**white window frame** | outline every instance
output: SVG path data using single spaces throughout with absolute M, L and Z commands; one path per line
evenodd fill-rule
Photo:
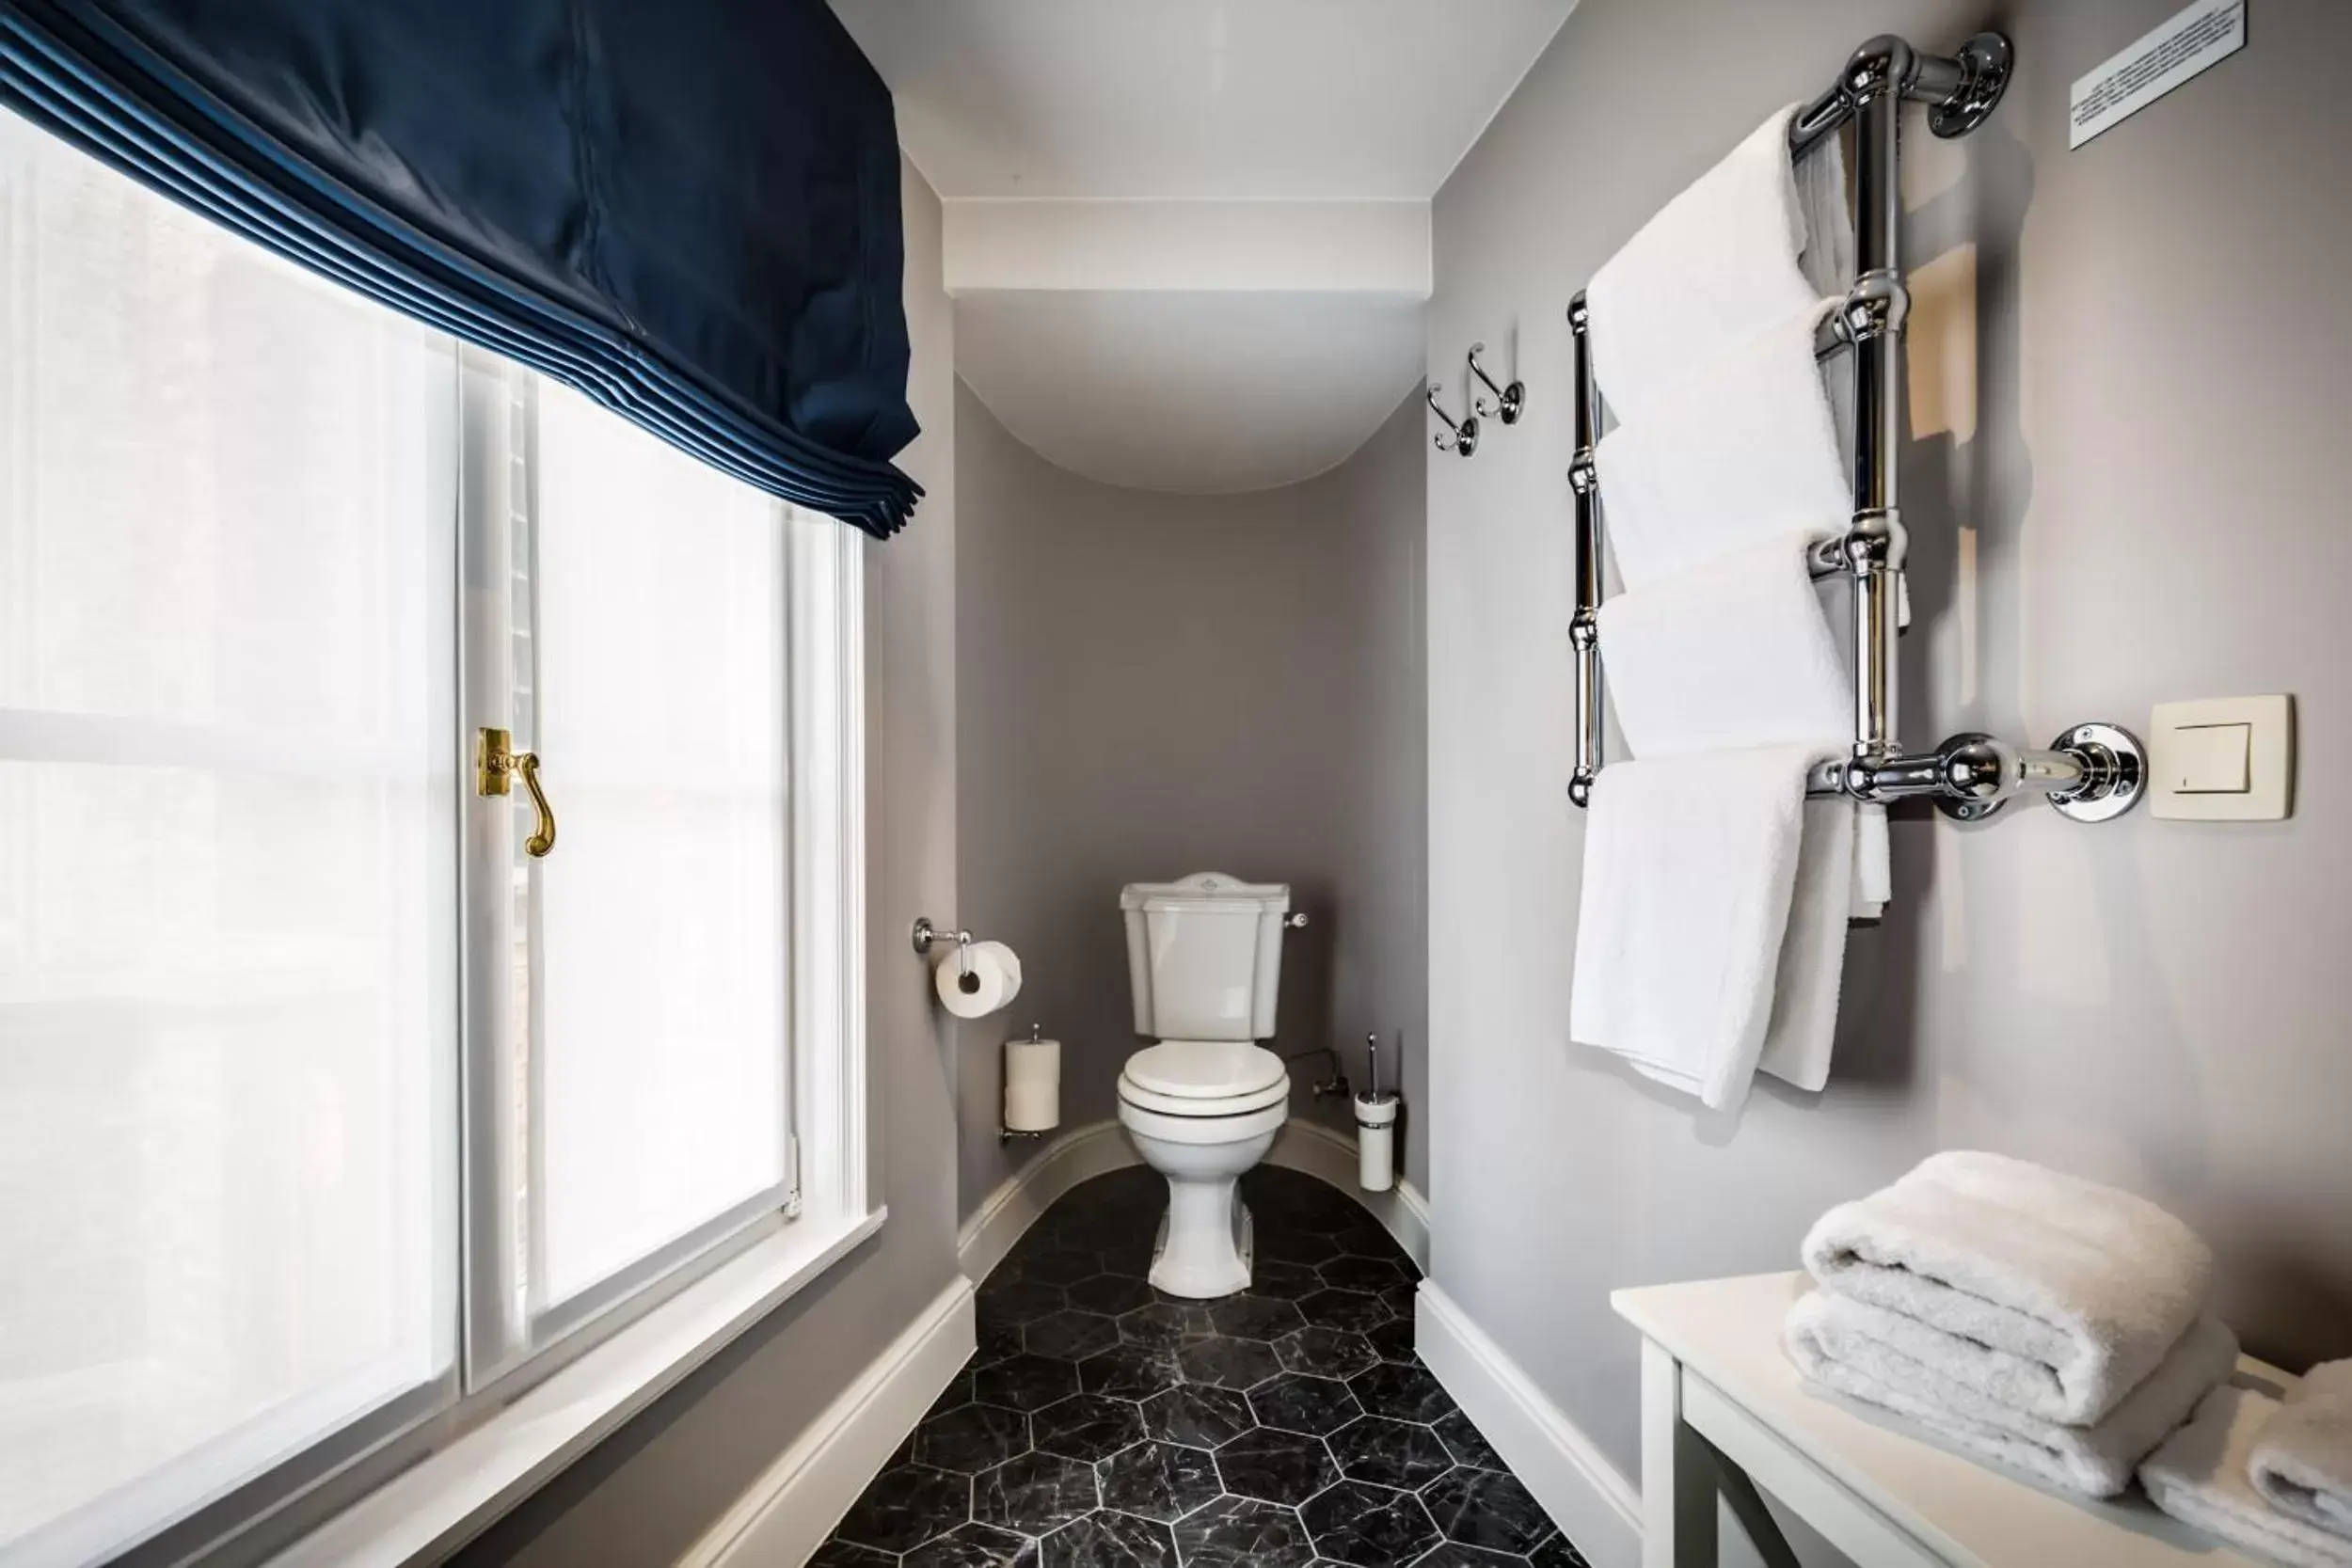
M 503 1153 L 485 1144 L 498 1117 L 461 1115 L 454 1204 L 463 1222 L 455 1365 L 433 1382 L 410 1390 L 107 1560 L 119 1564 L 399 1564 L 437 1561 L 879 1230 L 887 1212 L 869 1201 L 866 1053 L 864 540 L 853 529 L 776 504 L 786 531 L 789 719 L 790 1124 L 784 1183 L 745 1201 L 533 1323 L 523 1346 L 503 1336 L 496 1237 L 482 1233 L 484 1162 Z M 473 797 L 471 750 L 481 710 L 469 663 L 482 634 L 466 623 L 466 560 L 484 535 L 479 507 L 513 505 L 519 453 L 484 438 L 480 421 L 506 414 L 510 370 L 486 352 L 454 348 L 458 515 L 452 563 L 457 593 L 458 733 L 452 737 L 460 793 L 460 868 L 452 935 L 472 965 L 485 924 L 475 902 L 509 896 L 503 879 L 483 875 L 478 814 L 509 812 L 509 801 Z M 504 988 L 461 987 L 459 1098 L 480 1094 L 498 1067 L 480 1013 Z

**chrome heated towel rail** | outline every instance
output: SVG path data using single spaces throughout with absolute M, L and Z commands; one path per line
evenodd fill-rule
M 1922 54 L 1892 35 L 1871 40 L 1853 54 L 1836 84 L 1791 119 L 1790 156 L 1801 157 L 1852 121 L 1856 276 L 1839 309 L 1825 319 L 1817 351 L 1851 356 L 1854 396 L 1853 510 L 1847 531 L 1815 547 L 1814 576 L 1850 578 L 1853 640 L 1853 738 L 1850 755 L 1817 767 L 1807 793 L 1878 801 L 1924 797 L 1963 820 L 1982 819 L 2020 793 L 2038 793 L 2075 820 L 2104 820 L 2127 811 L 2144 790 L 2145 758 L 2137 740 L 2119 726 L 2092 722 L 2071 727 L 2047 749 L 2020 748 L 1979 733 L 1954 735 L 1930 754 L 1905 754 L 1899 736 L 1898 672 L 1906 544 L 1898 496 L 1908 291 L 1899 264 L 1899 119 L 1905 101 L 1926 103 L 1931 131 L 1941 138 L 1963 135 L 1982 123 L 1997 105 L 2010 75 L 2011 46 L 1997 33 L 1971 38 L 1952 58 Z M 1574 348 L 1573 429 L 1575 451 L 1568 475 L 1574 497 L 1576 608 L 1570 629 L 1578 708 L 1575 769 L 1568 787 L 1574 804 L 1586 806 L 1603 761 L 1602 672 L 1598 624 L 1602 504 L 1596 462 L 1602 404 L 1594 371 L 1586 298 L 1580 291 L 1567 309 Z

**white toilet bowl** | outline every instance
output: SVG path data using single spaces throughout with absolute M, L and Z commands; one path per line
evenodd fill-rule
M 1131 1057 L 1119 1084 L 1119 1117 L 1146 1164 L 1168 1180 L 1170 1202 L 1149 1276 L 1152 1285 L 1173 1295 L 1205 1300 L 1240 1291 L 1250 1283 L 1250 1220 L 1235 1191 L 1238 1178 L 1263 1159 L 1287 1117 L 1289 1080 L 1281 1058 L 1248 1041 L 1169 1041 L 1155 1044 Z

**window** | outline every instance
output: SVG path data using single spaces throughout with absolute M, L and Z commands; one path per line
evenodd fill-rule
M 858 550 L 852 535 L 708 469 L 568 390 L 348 295 L 195 218 L 13 118 L 0 119 L 0 1564 L 183 1558 L 307 1490 L 315 1504 L 356 1455 L 442 1437 L 806 1209 L 862 1211 L 857 1097 Z M 486 725 L 537 754 L 557 823 L 554 853 L 531 856 L 532 800 L 475 793 L 474 744 Z

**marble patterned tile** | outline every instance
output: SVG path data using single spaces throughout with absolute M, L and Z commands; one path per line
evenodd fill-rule
M 1345 1380 L 1375 1366 L 1379 1359 L 1362 1335 L 1337 1328 L 1311 1326 L 1300 1329 L 1274 1342 L 1274 1350 L 1283 1368 L 1290 1371 Z
M 1284 1370 L 1272 1346 L 1256 1340 L 1213 1338 L 1189 1341 L 1178 1349 L 1177 1357 L 1183 1374 L 1186 1381 L 1245 1390 Z
M 916 1464 L 966 1474 L 984 1470 L 1028 1450 L 1031 1445 L 1028 1418 L 1020 1412 L 973 1402 L 927 1418 L 917 1428 L 911 1455 Z
M 977 1521 L 1036 1537 L 1088 1514 L 1100 1506 L 1093 1466 L 1044 1452 L 1033 1452 L 1012 1460 L 974 1479 L 972 1496 L 972 1517 Z
M 1426 1368 L 1417 1364 L 1380 1363 L 1350 1379 L 1350 1388 L 1367 1412 L 1428 1425 L 1456 1411 L 1452 1399 Z
M 1215 1333 L 1225 1337 L 1272 1341 L 1307 1325 L 1300 1307 L 1291 1302 L 1244 1293 L 1225 1298 L 1211 1304 L 1206 1311 Z
M 1039 1554 L 1035 1541 L 1026 1536 L 978 1523 L 967 1523 L 905 1554 L 899 1560 L 902 1568 L 1035 1568 Z
M 1152 1437 L 1187 1446 L 1213 1449 L 1251 1429 L 1256 1421 L 1251 1408 L 1243 1393 L 1207 1386 L 1184 1385 L 1142 1401 L 1139 1407 L 1146 1431 Z
M 1426 1427 L 1384 1417 L 1365 1417 L 1328 1434 L 1327 1444 L 1345 1477 L 1404 1490 L 1418 1490 L 1454 1468 L 1452 1457 L 1433 1431 Z
M 1216 1450 L 1216 1463 L 1227 1492 L 1273 1503 L 1295 1506 L 1313 1497 L 1339 1479 L 1338 1470 L 1321 1439 L 1307 1435 L 1263 1428 L 1240 1434 Z
M 1104 1508 L 1169 1524 L 1218 1497 L 1222 1488 L 1216 1465 L 1208 1451 L 1158 1441 L 1146 1441 L 1124 1450 L 1097 1465 L 1097 1481 Z
M 1412 1363 L 1418 1359 L 1414 1347 L 1415 1327 L 1411 1318 L 1391 1320 L 1365 1332 L 1365 1338 L 1376 1355 L 1383 1361 Z
M 1179 1559 L 1168 1526 L 1106 1511 L 1078 1521 L 1045 1537 L 1041 1544 L 1042 1568 L 1175 1568 Z
M 1390 1568 L 1412 1562 L 1440 1542 L 1440 1535 L 1416 1497 L 1359 1481 L 1343 1481 L 1309 1500 L 1301 1509 L 1301 1516 L 1321 1555 L 1359 1568 Z
M 1068 1285 L 1065 1293 L 1072 1306 L 1086 1310 L 1116 1316 L 1148 1305 L 1155 1299 L 1152 1290 L 1143 1279 L 1119 1274 L 1105 1273 Z
M 855 1544 L 835 1538 L 824 1542 L 808 1560 L 806 1568 L 896 1568 L 899 1558 L 895 1554 Z
M 1411 1281 L 1410 1266 L 1400 1259 L 1343 1256 L 1318 1264 L 1318 1272 L 1327 1286 L 1366 1291 L 1377 1291 Z
M 1421 1492 L 1422 1500 L 1442 1534 L 1452 1542 L 1522 1555 L 1553 1533 L 1555 1526 L 1521 1482 L 1509 1473 L 1463 1467 L 1454 1469 Z
M 904 1552 L 970 1516 L 972 1483 L 968 1477 L 908 1464 L 883 1472 L 858 1497 L 834 1531 L 836 1537 L 848 1543 L 895 1554 Z
M 1096 1395 L 1079 1394 L 1042 1408 L 1031 1417 L 1031 1441 L 1038 1449 L 1089 1464 L 1104 1459 L 1145 1437 L 1144 1421 L 1136 1402 Z
M 1000 1280 L 993 1276 L 976 1292 L 976 1315 L 982 1325 L 1009 1325 L 1016 1327 L 1067 1307 L 1066 1296 L 1058 1287 L 1014 1277 Z
M 1189 1339 L 1211 1337 L 1215 1332 L 1204 1307 L 1156 1301 L 1125 1312 L 1118 1320 L 1122 1341 L 1171 1351 Z
M 1592 1568 L 1587 1560 L 1563 1534 L 1556 1534 L 1529 1552 L 1528 1560 L 1532 1568 Z
M 1116 1321 L 1107 1316 L 1069 1307 L 1026 1323 L 1024 1327 L 1025 1347 L 1029 1353 L 1074 1362 L 1106 1350 L 1120 1342 Z
M 1257 1296 L 1294 1301 L 1324 1289 L 1320 1275 L 1310 1266 L 1276 1259 L 1254 1261 L 1249 1293 Z
M 1313 1545 L 1295 1510 L 1249 1498 L 1225 1497 L 1177 1522 L 1173 1529 L 1184 1568 L 1308 1568 L 1314 1559 Z
M 980 1369 L 971 1374 L 970 1396 L 983 1403 L 1028 1413 L 1079 1391 L 1077 1368 L 1066 1361 L 1025 1353 Z
M 1363 1412 L 1343 1381 L 1286 1372 L 1252 1388 L 1248 1396 L 1250 1408 L 1263 1426 L 1323 1435 L 1358 1418 Z
M 1307 1323 L 1367 1334 L 1375 1327 L 1394 1320 L 1387 1303 L 1375 1293 L 1327 1287 L 1298 1300 L 1297 1307 Z
M 1487 1441 L 1465 1414 L 1456 1409 L 1432 1422 L 1434 1431 L 1449 1450 L 1457 1464 L 1484 1469 L 1502 1470 L 1508 1468 Z

